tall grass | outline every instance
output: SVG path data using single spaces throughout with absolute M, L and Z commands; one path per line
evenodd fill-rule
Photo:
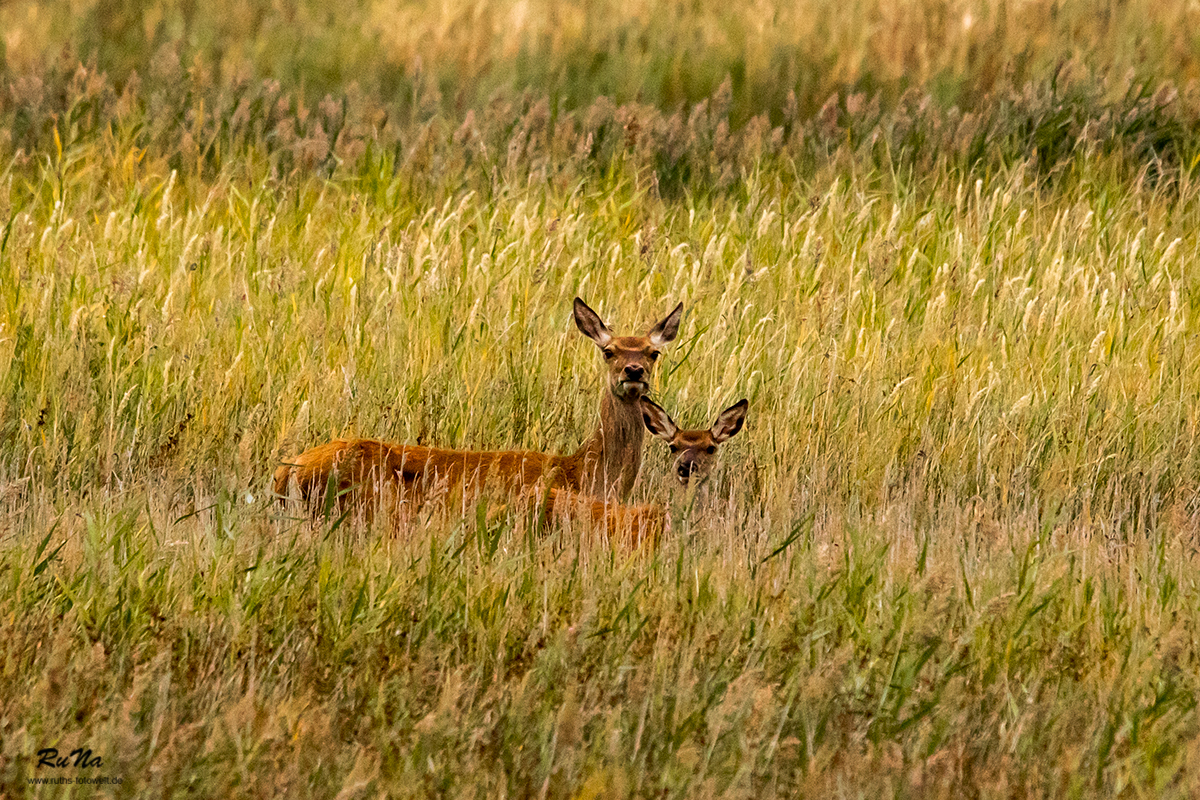
M 38 60 L 57 43 L 88 44 L 60 7 L 5 6 L 8 87 L 0 111 L 0 794 L 59 796 L 30 777 L 119 776 L 111 795 L 226 796 L 1192 796 L 1197 785 L 1198 419 L 1196 115 L 1186 7 L 1117 5 L 1096 16 L 1065 8 L 1027 63 L 1036 81 L 965 89 L 985 68 L 934 34 L 969 12 L 1002 53 L 1016 41 L 1000 13 L 921 5 L 895 25 L 930 24 L 891 59 L 882 22 L 848 45 L 850 23 L 885 10 L 851 7 L 817 13 L 818 46 L 881 75 L 927 53 L 913 93 L 866 90 L 853 70 L 774 105 L 721 60 L 796 49 L 788 26 L 729 34 L 745 18 L 705 4 L 615 12 L 480 4 L 365 25 L 409 10 L 365 7 L 327 21 L 323 38 L 285 53 L 274 36 L 321 23 L 311 8 L 121 6 L 143 24 L 121 24 L 95 43 L 96 61 Z M 572 526 L 533 537 L 519 516 L 431 514 L 405 536 L 331 517 L 298 521 L 269 498 L 269 474 L 279 459 L 340 434 L 460 447 L 572 450 L 594 423 L 602 364 L 568 317 L 576 293 L 623 332 L 649 325 L 680 299 L 688 313 L 660 368 L 654 397 L 690 428 L 744 395 L 752 402 L 746 431 L 724 447 L 711 503 L 689 510 L 668 481 L 666 448 L 651 441 L 636 495 L 672 507 L 672 528 L 657 550 L 630 552 Z M 409 100 L 325 74 L 316 102 L 271 59 L 341 57 L 342 69 L 386 79 L 377 64 L 427 40 L 430 54 L 466 53 Z M 104 766 L 54 772 L 35 766 L 38 749 L 91 747 Z M 572 72 L 584 44 L 613 54 L 626 88 Z M 661 96 L 627 88 L 683 62 L 721 75 L 710 82 L 661 81 Z M 1091 66 L 1033 68 L 1078 40 L 1096 45 Z M 244 13 L 260 15 L 242 38 L 223 31 Z M 503 89 L 487 104 L 445 89 Z M 705 64 L 688 48 L 694 31 L 708 32 Z M 621 26 L 650 36 L 644 61 Z M 234 80 L 221 57 L 259 71 Z M 527 8 L 525 26 L 496 21 Z
M 750 5 L 695 1 L 586 2 L 555 0 L 487 0 L 471 3 L 352 3 L 335 6 L 315 1 L 216 0 L 201 4 L 164 1 L 41 3 L 19 0 L 0 8 L 4 61 L 14 73 L 37 72 L 67 48 L 122 81 L 133 71 L 145 78 L 173 66 L 226 83 L 242 78 L 271 79 L 304 92 L 311 103 L 354 84 L 362 92 L 414 114 L 438 108 L 460 113 L 486 104 L 497 92 L 517 96 L 526 91 L 578 109 L 604 94 L 619 104 L 637 101 L 668 110 L 709 97 L 728 75 L 732 82 L 735 128 L 757 114 L 770 113 L 777 124 L 793 92 L 805 117 L 816 112 L 834 92 L 877 94 L 894 101 L 909 89 L 929 90 L 938 103 L 975 110 L 1008 90 L 1047 83 L 1067 65 L 1102 76 L 1185 83 L 1200 77 L 1196 30 L 1200 12 L 1186 0 L 1063 3 L 1045 0 L 1000 4 L 963 0 L 932 2 L 861 0 L 846 3 L 757 1 Z

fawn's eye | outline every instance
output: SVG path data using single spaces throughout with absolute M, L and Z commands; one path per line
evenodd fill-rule
M 660 353 L 656 351 L 651 353 L 650 352 L 649 357 L 652 361 L 656 361 L 659 357 Z
M 605 360 L 611 360 L 615 356 L 615 352 L 612 349 L 606 348 L 602 350 Z
M 715 453 L 716 449 L 716 447 L 712 445 L 711 445 L 706 448 L 706 453 L 711 455 Z

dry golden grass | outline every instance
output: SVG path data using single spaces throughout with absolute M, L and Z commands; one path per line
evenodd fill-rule
M 40 747 L 91 747 L 104 766 L 54 774 L 122 778 L 111 795 L 218 796 L 861 797 L 1194 796 L 1199 781 L 1197 485 L 1200 202 L 1190 7 L 1142 4 L 1063 9 L 1016 58 L 1017 21 L 1049 12 L 1045 3 L 1015 4 L 1005 18 L 971 5 L 761 7 L 752 15 L 708 4 L 613 7 L 487 3 L 425 10 L 363 5 L 331 20 L 307 6 L 145 7 L 101 42 L 94 68 L 43 54 L 87 42 L 63 7 L 4 6 L 7 92 L 0 101 L 0 795 L 60 796 L 62 787 L 30 784 Z M 688 315 L 660 367 L 655 395 L 681 424 L 698 425 L 744 395 L 751 400 L 747 428 L 723 448 L 711 498 L 693 505 L 673 490 L 665 447 L 651 441 L 635 498 L 669 505 L 672 529 L 653 552 L 616 548 L 582 525 L 534 535 L 524 519 L 484 505 L 464 517 L 431 514 L 404 536 L 334 516 L 292 520 L 268 496 L 278 459 L 340 434 L 451 446 L 570 451 L 593 425 L 602 366 L 569 317 L 577 293 L 621 329 L 651 322 L 681 299 Z M 285 51 L 284 34 L 321 28 L 323 35 Z M 1051 86 L 1058 56 L 1076 57 Z M 593 50 L 614 60 L 592 75 Z M 122 53 L 143 77 L 119 72 Z

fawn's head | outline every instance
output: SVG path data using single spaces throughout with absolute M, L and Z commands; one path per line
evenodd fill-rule
M 702 483 L 708 476 L 716 460 L 717 447 L 740 431 L 744 423 L 748 407 L 748 401 L 743 399 L 721 412 L 709 430 L 680 430 L 664 409 L 648 399 L 644 398 L 640 401 L 644 425 L 652 434 L 666 441 L 675 457 L 673 469 L 678 480 L 685 488 L 691 482 Z
M 608 368 L 608 381 L 610 390 L 615 397 L 624 402 L 635 402 L 642 398 L 648 390 L 655 363 L 663 346 L 674 339 L 677 334 L 683 307 L 681 302 L 645 336 L 614 336 L 598 315 L 578 297 L 574 301 L 574 319 L 580 330 L 600 347 Z

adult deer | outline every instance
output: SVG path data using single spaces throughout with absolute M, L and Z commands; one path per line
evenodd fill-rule
M 301 497 L 310 502 L 329 490 L 337 493 L 341 506 L 349 502 L 369 510 L 380 502 L 396 503 L 402 508 L 415 508 L 435 496 L 456 494 L 466 501 L 478 496 L 486 488 L 509 494 L 525 494 L 538 485 L 608 499 L 627 497 L 640 469 L 644 427 L 639 402 L 647 391 L 661 349 L 676 337 L 682 312 L 682 302 L 644 336 L 614 336 L 598 315 L 577 296 L 572 310 L 577 327 L 601 348 L 607 368 L 607 386 L 601 398 L 599 426 L 572 455 L 551 455 L 527 451 L 464 451 L 388 443 L 368 439 L 338 440 L 310 449 L 275 470 L 274 492 L 285 499 L 294 481 Z

